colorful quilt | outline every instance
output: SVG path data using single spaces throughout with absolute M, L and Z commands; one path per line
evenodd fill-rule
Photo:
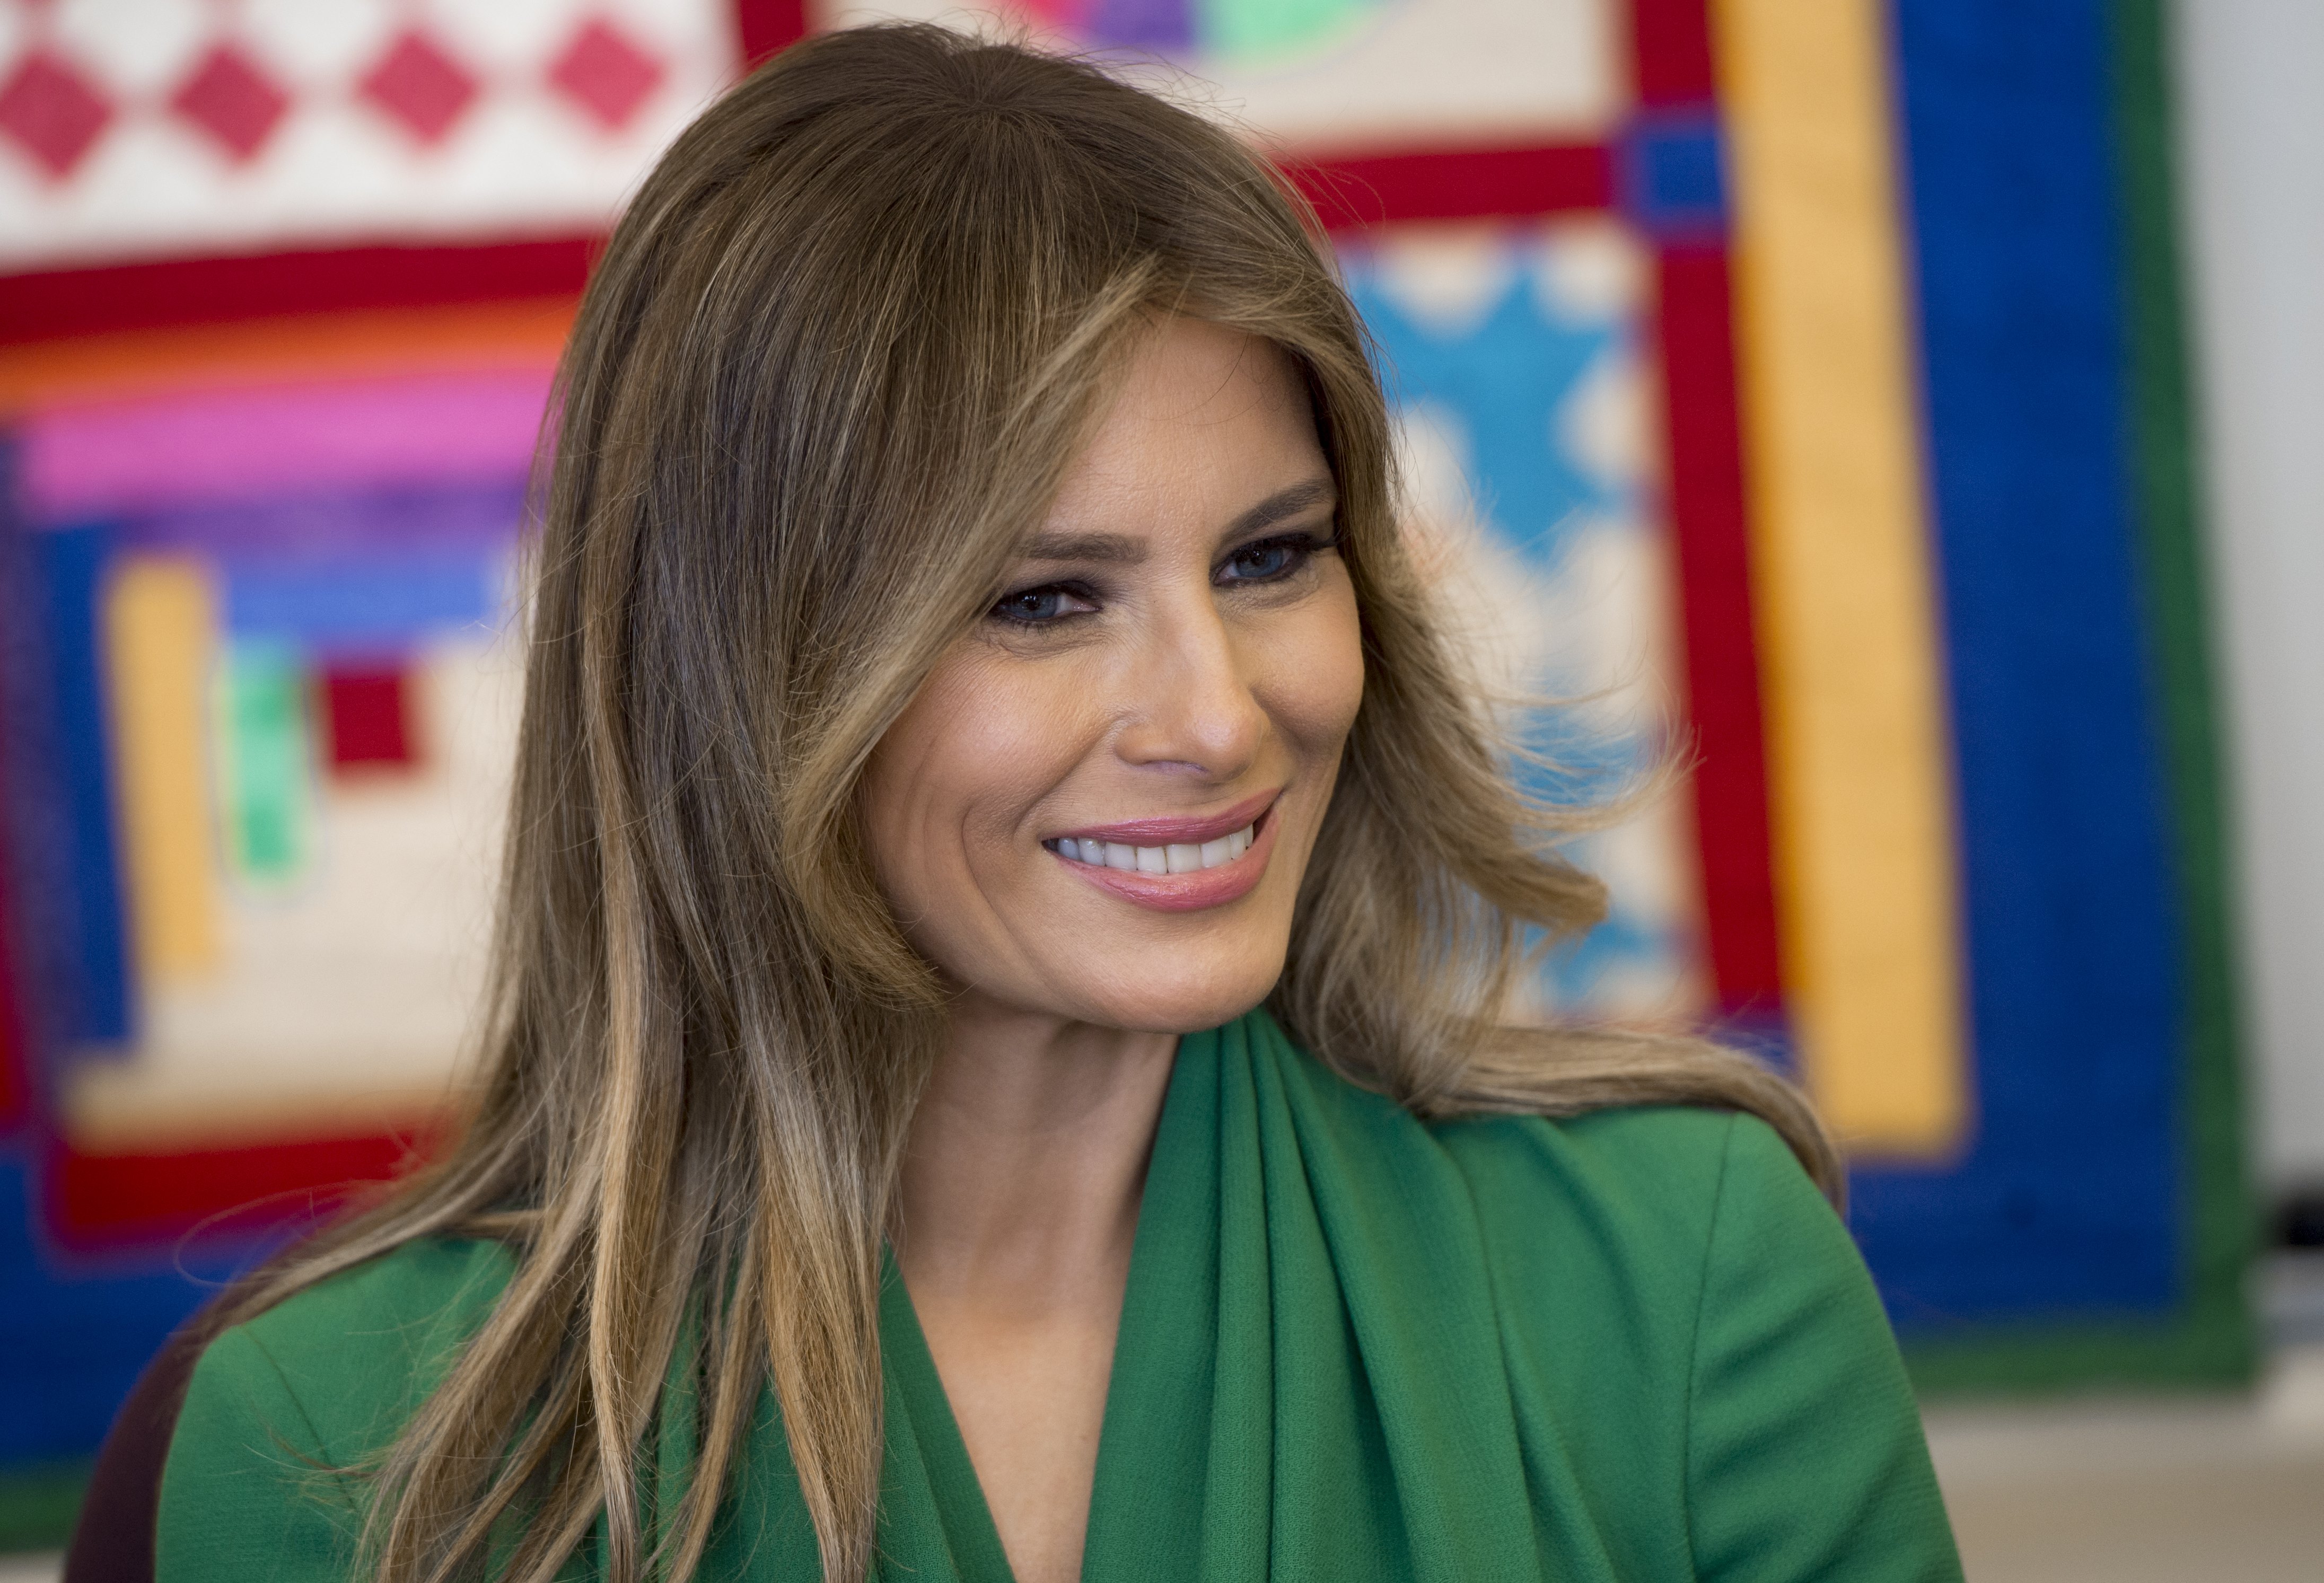
M 2237 1378 L 2250 1367 L 2233 1017 L 2155 0 L 1018 0 L 1002 22 L 1189 92 L 1265 141 L 1332 225 L 1396 400 L 1411 529 L 1492 676 L 1558 705 L 1525 717 L 1545 796 L 1602 800 L 1675 759 L 1683 785 L 1575 848 L 1613 888 L 1608 923 L 1548 953 L 1526 1004 L 1540 1015 L 1714 1026 L 1802 1076 L 1851 1151 L 1851 1222 L 1927 1386 Z M 220 7 L 181 0 L 134 37 L 65 7 L 14 3 L 0 60 L 0 1542 L 53 1542 L 80 1468 L 144 1358 L 217 1277 L 425 1149 L 457 1096 L 489 905 L 518 675 L 507 634 L 528 462 L 589 247 L 653 153 L 739 67 L 815 27 L 955 6 L 704 1 Z

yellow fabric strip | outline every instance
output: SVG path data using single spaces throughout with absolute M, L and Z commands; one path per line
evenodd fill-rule
M 217 640 L 216 597 L 211 582 L 198 564 L 171 557 L 132 556 L 119 564 L 106 589 L 103 614 L 122 838 L 126 856 L 128 909 L 139 971 L 157 981 L 186 979 L 212 970 L 221 959 L 217 864 L 210 838 L 209 787 L 204 730 Z
M 1738 335 L 1751 514 L 1755 612 L 1766 706 L 1774 843 L 1787 1002 L 1805 1079 L 1826 1118 L 1856 1154 L 1933 1157 L 1959 1146 L 1967 1118 L 1950 755 L 1940 676 L 1915 400 L 1911 383 L 1882 8 L 1875 0 L 1716 0 L 1713 11 L 1734 191 Z

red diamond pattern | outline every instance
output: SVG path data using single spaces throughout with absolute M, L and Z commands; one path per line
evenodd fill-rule
M 401 124 L 424 145 L 440 141 L 476 96 L 477 81 L 466 69 L 422 33 L 415 30 L 403 32 L 359 84 L 364 96 Z
M 618 131 L 632 119 L 641 104 L 661 82 L 665 74 L 663 64 L 600 17 L 586 23 L 552 65 L 549 81 L 595 119 L 606 131 Z
M 26 55 L 0 88 L 0 131 L 4 131 L 56 178 L 68 176 L 93 145 L 113 114 L 109 105 L 69 64 L 45 50 L 36 49 Z
M 173 97 L 171 104 L 178 113 L 210 133 L 235 161 L 248 161 L 266 141 L 289 106 L 288 96 L 233 45 L 216 47 Z

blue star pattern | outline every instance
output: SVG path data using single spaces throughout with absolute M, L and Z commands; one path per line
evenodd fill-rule
M 1622 481 L 1609 479 L 1554 440 L 1558 420 L 1589 374 L 1607 357 L 1625 350 L 1630 327 L 1618 322 L 1564 322 L 1548 316 L 1527 273 L 1516 270 L 1489 312 L 1463 333 L 1447 336 L 1400 306 L 1377 270 L 1358 260 L 1347 271 L 1351 290 L 1384 355 L 1391 398 L 1403 407 L 1425 400 L 1440 404 L 1460 418 L 1470 446 L 1471 489 L 1496 529 L 1532 558 L 1554 564 L 1564 537 L 1583 511 L 1627 511 L 1632 492 Z
M 1408 474 L 1415 424 L 1425 424 L 1464 476 L 1467 513 L 1491 566 L 1485 579 L 1520 605 L 1499 613 L 1514 630 L 1518 686 L 1580 704 L 1536 712 L 1523 726 L 1526 744 L 1554 760 L 1556 770 L 1526 769 L 1528 789 L 1551 801 L 1588 804 L 1618 794 L 1664 748 L 1664 724 L 1603 703 L 1628 681 L 1620 654 L 1652 646 L 1658 622 L 1640 619 L 1636 587 L 1628 601 L 1609 597 L 1608 578 L 1657 582 L 1660 537 L 1644 520 L 1637 465 L 1587 442 L 1591 404 L 1638 402 L 1637 305 L 1622 296 L 1559 290 L 1559 234 L 1509 233 L 1480 253 L 1470 238 L 1450 267 L 1406 271 L 1397 248 L 1428 247 L 1426 241 L 1348 249 L 1342 261 L 1350 290 L 1377 343 L 1389 394 L 1406 430 Z M 1573 842 L 1572 856 L 1609 882 L 1611 915 L 1582 939 L 1563 943 L 1546 957 L 1537 986 L 1544 1007 L 1586 1017 L 1683 1014 L 1695 977 L 1693 905 L 1683 896 L 1692 864 L 1683 825 L 1665 807 Z

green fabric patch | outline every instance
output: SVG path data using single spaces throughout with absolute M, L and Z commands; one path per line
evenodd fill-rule
M 1196 0 L 1200 22 L 1197 32 L 1205 47 L 1232 58 L 1279 57 L 1316 45 L 1342 32 L 1374 7 L 1366 0 Z
M 228 653 L 219 679 L 221 803 L 226 849 L 235 873 L 261 886 L 278 886 L 296 879 L 310 861 L 314 841 L 313 798 L 314 768 L 308 669 L 298 653 L 273 644 L 236 644 Z
M 51 1551 L 62 1548 L 70 1538 L 88 1481 L 90 1464 L 83 1459 L 68 1462 L 17 1468 L 0 1474 L 0 1553 Z

